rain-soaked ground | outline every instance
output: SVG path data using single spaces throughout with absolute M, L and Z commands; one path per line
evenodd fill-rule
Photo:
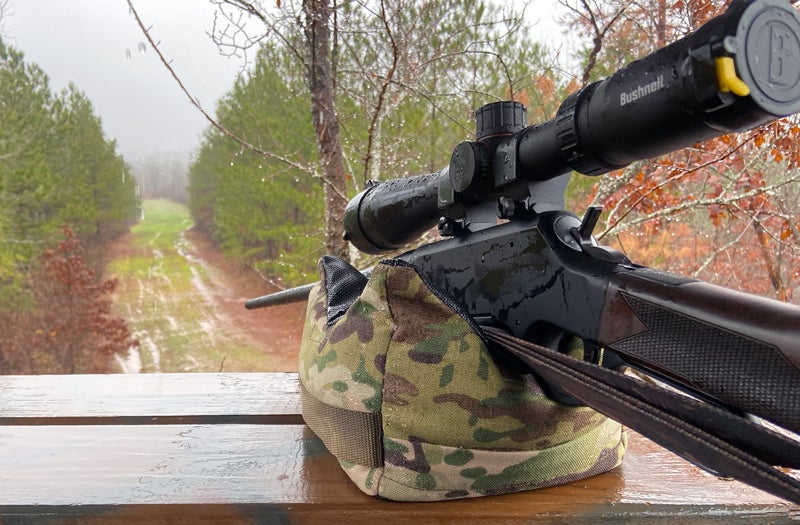
M 149 200 L 144 202 L 144 219 L 113 246 L 107 276 L 119 279 L 115 300 L 115 311 L 126 319 L 140 346 L 125 359 L 118 359 L 122 371 L 132 373 L 143 372 L 294 371 L 297 366 L 297 357 L 305 305 L 299 304 L 249 311 L 242 306 L 247 299 L 268 293 L 276 289 L 252 272 L 226 260 L 202 234 L 192 229 L 192 221 L 184 206 L 166 200 Z

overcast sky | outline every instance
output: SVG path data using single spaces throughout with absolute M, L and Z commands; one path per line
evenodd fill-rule
M 206 121 L 189 102 L 150 48 L 138 45 L 146 40 L 129 12 L 126 0 L 11 0 L 10 13 L 2 21 L 2 36 L 15 47 L 23 51 L 27 60 L 38 64 L 49 76 L 52 90 L 59 90 L 72 81 L 89 98 L 100 116 L 107 135 L 116 139 L 121 153 L 131 155 L 158 151 L 183 153 L 196 150 Z M 146 25 L 152 26 L 152 33 L 189 89 L 212 115 L 218 99 L 229 90 L 242 66 L 242 60 L 223 58 L 207 34 L 213 23 L 213 6 L 204 0 L 137 0 L 133 3 Z
M 58 91 L 72 81 L 91 100 L 108 136 L 117 140 L 119 151 L 128 158 L 155 152 L 173 152 L 187 154 L 196 150 L 207 122 L 189 102 L 149 46 L 142 54 L 140 45 L 145 39 L 129 12 L 126 0 L 10 0 L 10 11 L 0 23 L 2 37 L 25 54 L 26 60 L 38 64 L 49 76 L 52 90 Z M 156 40 L 189 90 L 212 115 L 217 101 L 229 90 L 243 66 L 243 61 L 222 56 L 207 34 L 212 28 L 214 8 L 207 0 L 135 0 L 134 5 Z M 552 27 L 552 20 L 538 12 L 542 24 Z

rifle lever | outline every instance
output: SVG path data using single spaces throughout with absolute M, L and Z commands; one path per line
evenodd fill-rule
M 589 255 L 599 260 L 606 261 L 618 264 L 631 265 L 631 261 L 621 252 L 612 248 L 606 246 L 598 245 L 592 234 L 602 213 L 603 208 L 598 206 L 591 206 L 586 211 L 580 225 L 571 229 L 572 235 L 580 245 L 581 249 Z

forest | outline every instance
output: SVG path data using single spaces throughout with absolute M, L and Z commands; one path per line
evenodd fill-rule
M 369 182 L 437 171 L 447 163 L 454 145 L 474 135 L 474 110 L 497 99 L 524 102 L 530 124 L 548 120 L 567 95 L 695 29 L 726 7 L 721 0 L 562 0 L 561 27 L 573 37 L 574 50 L 548 40 L 525 20 L 536 3 L 394 0 L 333 3 L 328 0 L 301 2 L 215 0 L 218 10 L 211 36 L 223 52 L 244 54 L 251 64 L 209 115 L 208 127 L 179 184 L 164 186 L 164 171 L 182 172 L 183 168 L 158 159 L 139 162 L 136 181 L 130 165 L 106 137 L 90 102 L 75 85 L 60 93 L 51 92 L 44 72 L 0 40 L 0 275 L 0 373 L 88 372 L 109 370 L 112 357 L 137 344 L 122 320 L 109 312 L 114 281 L 102 278 L 107 246 L 140 218 L 140 192 L 157 192 L 188 204 L 196 229 L 217 245 L 228 259 L 283 287 L 314 281 L 318 257 L 330 252 L 364 267 L 374 262 L 342 241 L 342 214 L 346 202 Z M 580 216 L 589 204 L 605 208 L 598 239 L 623 251 L 636 263 L 795 303 L 800 297 L 800 171 L 799 125 L 796 115 L 741 135 L 723 137 L 598 177 L 572 176 L 566 206 Z
M 209 127 L 190 172 L 189 201 L 194 219 L 230 254 L 262 273 L 292 285 L 313 280 L 316 260 L 324 251 L 348 257 L 365 266 L 372 261 L 340 244 L 343 205 L 369 181 L 438 171 L 447 161 L 454 145 L 474 134 L 473 111 L 484 103 L 510 98 L 527 104 L 530 124 L 550 119 L 564 97 L 587 83 L 604 78 L 631 61 L 679 38 L 720 12 L 728 2 L 712 0 L 638 0 L 623 2 L 604 0 L 566 1 L 561 24 L 578 42 L 574 55 L 539 38 L 515 8 L 493 2 L 356 2 L 330 7 L 329 3 L 249 3 L 247 26 L 239 22 L 242 2 L 219 1 L 220 17 L 230 22 L 212 36 L 223 46 L 254 54 L 254 67 L 217 106 L 217 127 Z M 587 205 L 604 206 L 602 241 L 621 249 L 637 262 L 737 289 L 790 301 L 797 298 L 800 263 L 798 256 L 798 124 L 796 116 L 738 136 L 727 136 L 596 178 L 574 175 L 568 191 L 568 208 L 580 215 Z M 317 22 L 333 30 L 319 33 Z
M 278 26 L 277 31 L 252 36 L 253 68 L 217 106 L 216 117 L 219 127 L 210 127 L 190 171 L 189 206 L 198 225 L 210 233 L 223 249 L 268 275 L 277 276 L 287 284 L 300 284 L 313 278 L 317 259 L 325 252 L 347 255 L 341 231 L 341 213 L 348 198 L 370 181 L 436 171 L 448 160 L 453 145 L 473 133 L 472 111 L 486 101 L 513 97 L 517 91 L 532 93 L 530 71 L 542 77 L 549 69 L 545 47 L 527 35 L 520 13 L 490 2 L 384 2 L 377 4 L 342 3 L 336 10 L 336 26 L 325 49 L 310 49 L 307 35 L 316 30 L 308 25 L 325 13 L 301 12 L 299 5 L 285 4 L 278 10 L 266 5 L 259 15 L 262 24 L 257 30 Z M 237 17 L 235 2 L 221 2 L 220 12 L 231 20 Z M 310 69 L 321 60 L 329 63 L 311 86 Z M 230 35 L 216 34 L 222 44 Z M 327 24 L 334 24 L 329 10 Z M 235 45 L 248 47 L 251 41 Z
M 124 160 L 116 151 L 115 144 L 105 137 L 100 121 L 88 99 L 74 86 L 53 94 L 45 73 L 37 65 L 26 62 L 22 53 L 0 39 L 0 237 L 0 373 L 106 371 L 115 352 L 126 352 L 134 342 L 123 320 L 111 314 L 109 295 L 115 282 L 101 279 L 107 245 L 130 227 L 140 216 L 137 184 Z

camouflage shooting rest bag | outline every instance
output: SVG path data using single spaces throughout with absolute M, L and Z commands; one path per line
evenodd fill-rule
M 481 496 L 539 488 L 573 481 L 610 470 L 621 463 L 628 439 L 619 424 L 586 407 L 568 407 L 548 399 L 530 372 L 515 370 L 491 354 L 470 317 L 447 304 L 454 302 L 425 284 L 414 268 L 400 261 L 385 261 L 377 266 L 368 279 L 342 260 L 327 256 L 320 261 L 321 280 L 310 293 L 302 341 L 299 365 L 304 420 L 336 457 L 346 473 L 363 492 L 392 500 L 419 501 Z

